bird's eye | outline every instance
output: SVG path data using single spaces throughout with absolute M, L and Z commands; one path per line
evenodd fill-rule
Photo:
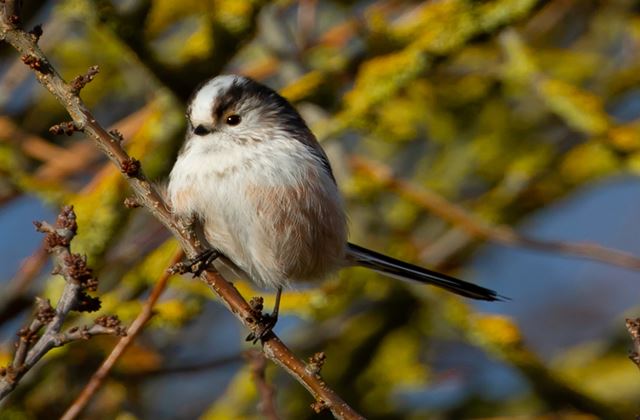
M 241 117 L 240 116 L 236 114 L 232 114 L 232 115 L 227 116 L 225 121 L 227 125 L 234 126 L 238 125 L 241 121 Z
M 209 134 L 209 130 L 207 129 L 202 125 L 198 125 L 194 130 L 193 133 L 199 136 L 203 136 Z

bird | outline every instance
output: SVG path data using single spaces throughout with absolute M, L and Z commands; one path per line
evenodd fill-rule
M 487 301 L 504 300 L 497 292 L 469 282 L 406 262 L 349 242 L 345 205 L 326 154 L 300 114 L 288 101 L 272 89 L 248 77 L 237 75 L 218 75 L 204 82 L 193 92 L 187 107 L 187 129 L 185 141 L 170 173 L 167 189 L 168 200 L 174 214 L 181 219 L 194 222 L 206 243 L 207 249 L 188 263 L 199 272 L 212 264 L 245 277 L 261 287 L 276 290 L 276 303 L 261 337 L 250 336 L 254 341 L 270 332 L 277 320 L 282 289 L 298 284 L 318 281 L 345 267 L 360 266 L 391 277 L 428 284 L 468 298 Z

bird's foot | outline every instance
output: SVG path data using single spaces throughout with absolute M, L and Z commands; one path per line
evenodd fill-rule
M 215 259 L 221 255 L 220 252 L 211 248 L 202 252 L 191 259 L 176 264 L 169 269 L 172 274 L 179 274 L 192 273 L 193 277 L 197 277 L 209 267 Z
M 254 345 L 259 341 L 264 341 L 272 331 L 275 326 L 277 322 L 277 316 L 275 317 L 271 314 L 261 314 L 261 316 L 256 330 L 252 332 L 246 337 L 245 341 L 251 341 Z
M 282 291 L 282 288 L 278 288 L 276 295 L 274 308 L 271 314 L 262 314 L 263 304 L 263 299 L 259 297 L 251 299 L 250 304 L 253 310 L 258 316 L 259 320 L 255 331 L 253 331 L 246 337 L 246 341 L 252 341 L 254 345 L 259 340 L 264 341 L 271 333 L 277 322 Z

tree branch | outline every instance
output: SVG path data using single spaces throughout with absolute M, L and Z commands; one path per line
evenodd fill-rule
M 47 251 L 53 255 L 55 264 L 54 273 L 62 275 L 66 282 L 64 288 L 55 308 L 46 300 L 36 297 L 36 310 L 35 317 L 27 327 L 21 329 L 18 333 L 19 340 L 16 346 L 16 352 L 10 366 L 0 369 L 0 400 L 7 396 L 16 386 L 22 377 L 50 350 L 76 340 L 87 339 L 95 335 L 105 334 L 122 335 L 126 333 L 115 317 L 98 317 L 92 326 L 74 327 L 62 332 L 62 326 L 70 311 L 91 311 L 99 309 L 99 300 L 86 295 L 86 290 L 95 291 L 98 282 L 82 256 L 70 253 L 70 244 L 77 231 L 76 217 L 71 206 L 66 206 L 57 218 L 56 227 L 44 222 L 35 222 L 38 230 L 47 234 L 45 241 Z M 38 333 L 43 327 L 44 331 L 39 338 Z
M 141 169 L 122 147 L 118 138 L 105 130 L 97 121 L 71 86 L 65 82 L 52 66 L 37 45 L 34 37 L 12 25 L 3 19 L 0 25 L 0 39 L 4 39 L 22 54 L 23 61 L 33 69 L 39 82 L 64 106 L 78 128 L 83 130 L 109 158 L 126 176 L 130 186 L 134 191 L 140 204 L 146 208 L 175 235 L 188 257 L 193 258 L 202 248 L 195 236 L 188 227 L 174 217 L 158 191 L 145 177 Z M 363 418 L 339 397 L 324 381 L 318 374 L 307 371 L 305 363 L 294 355 L 291 351 L 273 332 L 263 339 L 263 350 L 266 356 L 283 368 L 309 391 L 316 400 L 315 407 L 328 408 L 336 418 L 356 419 Z M 256 333 L 264 328 L 260 316 L 253 311 L 247 302 L 234 287 L 216 272 L 203 272 L 201 277 L 220 298 L 227 307 L 247 328 Z
M 518 247 L 529 248 L 547 252 L 554 252 L 592 260 L 640 271 L 640 257 L 618 250 L 604 247 L 594 243 L 553 241 L 534 238 L 520 234 L 510 227 L 503 225 L 493 226 L 434 192 L 397 177 L 388 166 L 355 155 L 350 157 L 350 164 L 356 170 L 373 178 L 385 186 L 405 197 L 439 217 L 451 223 L 473 237 L 512 247 Z
M 75 400 L 63 415 L 60 420 L 71 420 L 77 418 L 101 386 L 114 365 L 144 328 L 146 324 L 153 314 L 153 308 L 166 287 L 170 274 L 166 269 L 156 283 L 141 311 L 128 329 L 126 336 L 122 337 L 102 364 L 94 374 Z M 174 256 L 171 261 L 170 266 L 176 264 L 185 256 L 181 249 Z
M 273 386 L 269 384 L 266 378 L 266 359 L 263 353 L 253 349 L 251 349 L 244 352 L 244 358 L 248 361 L 251 371 L 252 376 L 260 397 L 258 405 L 259 410 L 263 418 L 271 420 L 279 420 L 275 404 L 275 390 Z

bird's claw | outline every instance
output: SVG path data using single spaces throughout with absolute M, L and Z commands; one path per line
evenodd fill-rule
M 263 306 L 263 301 L 262 297 L 255 297 L 250 300 L 249 304 L 259 320 L 255 330 L 250 333 L 246 338 L 246 341 L 252 341 L 254 345 L 259 340 L 264 341 L 270 335 L 277 322 L 282 291 L 282 287 L 278 287 L 276 294 L 274 308 L 271 314 L 262 314 Z
M 176 264 L 170 268 L 170 272 L 174 274 L 179 274 L 192 273 L 193 277 L 197 277 L 209 267 L 213 261 L 221 255 L 216 249 L 207 249 L 194 257 L 194 258 Z
M 261 316 L 261 319 L 256 330 L 252 332 L 246 337 L 245 341 L 250 341 L 255 345 L 259 340 L 264 341 L 272 331 L 275 326 L 277 322 L 277 317 L 274 317 L 270 314 L 265 314 Z

